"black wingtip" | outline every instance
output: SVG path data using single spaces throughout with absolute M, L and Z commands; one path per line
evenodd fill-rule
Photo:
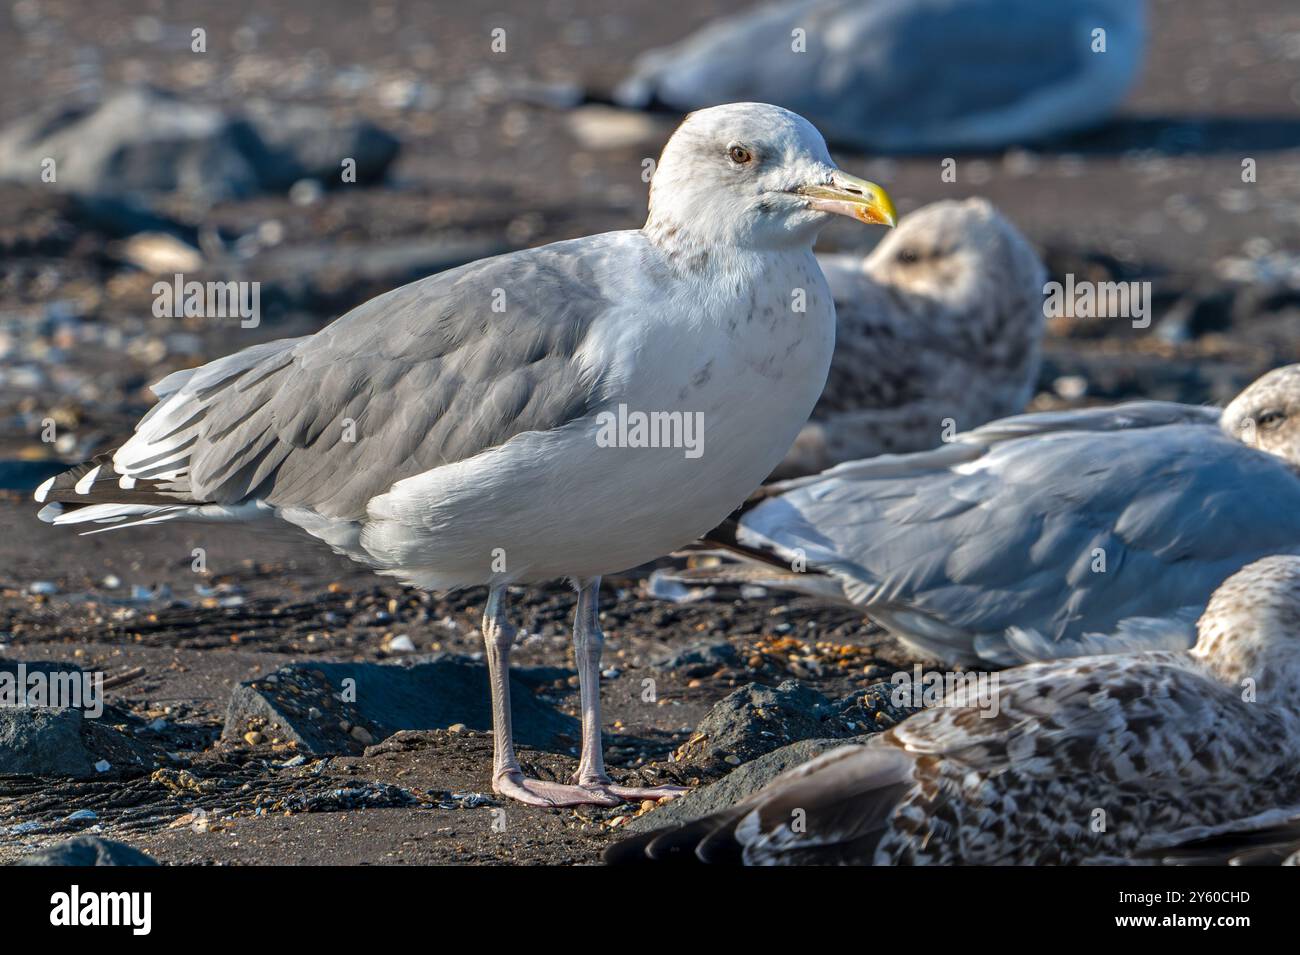
M 740 816 L 732 813 L 721 813 L 682 824 L 632 836 L 608 847 L 603 854 L 604 861 L 610 865 L 646 864 L 743 864 L 742 848 L 735 838 L 735 828 Z

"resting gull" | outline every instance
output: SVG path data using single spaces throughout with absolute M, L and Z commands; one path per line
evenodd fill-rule
M 614 96 L 623 105 L 640 108 L 657 103 L 680 111 L 750 97 L 778 103 L 805 114 L 833 140 L 875 151 L 990 150 L 1096 125 L 1109 117 L 1139 74 L 1145 42 L 1145 4 L 1138 0 L 785 0 L 715 21 L 673 46 L 644 54 Z
M 702 568 L 691 579 L 742 579 L 825 594 L 829 584 L 912 649 L 944 661 L 996 665 L 1133 648 L 1186 648 L 1195 638 L 1194 623 L 1217 583 L 1252 560 L 1272 553 L 1300 553 L 1300 364 L 1267 372 L 1222 410 L 1150 401 L 1074 411 L 1029 414 L 992 422 L 932 451 L 849 462 L 816 476 L 771 485 L 756 494 L 756 504 L 709 535 L 772 567 Z
M 1300 798 L 1300 556 L 1262 558 L 1234 574 L 1217 589 L 1198 625 L 1199 637 L 1191 651 L 1119 654 L 1031 664 L 998 673 L 995 708 L 950 694 L 936 707 L 924 710 L 863 744 L 838 748 L 790 771 L 727 811 L 616 844 L 606 853 L 609 861 L 669 860 L 767 864 L 1072 864 L 1098 857 L 1120 858 L 1198 839 L 1246 817 L 1296 811 Z
M 834 343 L 834 305 L 811 248 L 816 235 L 834 214 L 893 225 L 893 208 L 881 188 L 836 169 L 816 128 L 790 111 L 762 104 L 733 104 L 691 114 L 666 144 L 652 182 L 647 223 L 642 229 L 593 236 L 487 259 L 429 277 L 370 300 L 312 336 L 262 344 L 162 380 L 153 388 L 161 399 L 119 449 L 41 485 L 42 518 L 56 524 L 130 526 L 172 520 L 280 519 L 406 585 L 436 590 L 487 584 L 484 630 L 495 726 L 494 789 L 531 805 L 603 804 L 672 795 L 676 789 L 613 786 L 603 765 L 599 704 L 601 633 L 596 600 L 601 575 L 633 567 L 688 543 L 724 518 L 781 460 L 823 389 Z M 507 667 L 515 630 L 506 617 L 507 585 L 573 579 L 579 594 L 573 634 L 584 732 L 575 786 L 524 778 L 512 744 Z
M 814 473 L 844 461 L 936 447 L 944 437 L 1023 410 L 1037 387 L 1044 320 L 1042 293 L 1046 270 L 1018 230 L 983 199 L 938 202 L 913 212 L 866 257 L 856 255 L 818 255 L 837 307 L 836 348 L 825 391 L 776 476 L 785 477 Z

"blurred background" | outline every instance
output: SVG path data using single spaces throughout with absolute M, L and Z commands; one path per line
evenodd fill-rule
M 13 0 L 0 16 L 0 459 L 79 458 L 127 428 L 151 399 L 142 388 L 164 374 L 257 341 L 312 330 L 374 294 L 430 272 L 499 251 L 640 224 L 645 213 L 644 159 L 655 156 L 681 113 L 618 109 L 610 103 L 641 53 L 685 38 L 706 23 L 754 8 L 745 2 L 498 2 L 491 5 L 405 2 L 288 4 Z M 1190 401 L 1224 400 L 1262 369 L 1300 357 L 1300 14 L 1289 0 L 1153 0 L 1134 84 L 1110 120 L 1091 130 L 952 155 L 960 160 L 955 183 L 941 180 L 938 153 L 882 156 L 833 142 L 839 163 L 888 186 L 902 213 L 942 198 L 985 195 L 1030 238 L 1055 277 L 1149 279 L 1155 283 L 1156 320 L 1144 331 L 1116 322 L 1057 319 L 1051 323 L 1037 406 L 1142 395 Z M 152 315 L 152 282 L 181 270 L 193 277 L 261 281 L 262 321 L 256 329 Z M 846 223 L 826 230 L 824 248 L 855 249 L 879 236 Z M 959 82 L 938 63 L 921 63 L 915 79 L 925 85 Z M 357 184 L 339 183 L 338 154 L 357 158 Z M 58 184 L 41 181 L 40 159 L 59 156 Z M 57 448 L 40 440 L 40 423 L 52 416 L 59 426 Z M 1241 181 L 1246 156 L 1257 162 L 1257 182 Z M 205 30 L 205 52 L 193 51 L 195 27 Z M 1029 60 L 1058 55 L 1021 50 Z

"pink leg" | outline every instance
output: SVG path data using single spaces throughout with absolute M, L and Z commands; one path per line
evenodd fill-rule
M 600 712 L 600 665 L 604 642 L 604 636 L 599 624 L 598 595 L 600 577 L 579 582 L 579 594 L 573 635 L 576 664 L 579 678 L 583 734 L 580 765 L 576 774 L 576 782 L 584 789 L 598 789 L 620 800 L 671 799 L 690 790 L 677 786 L 643 787 L 629 787 L 613 784 L 606 773 L 603 758 L 602 735 Z
M 537 780 L 525 777 L 518 762 L 513 745 L 510 705 L 509 656 L 517 630 L 504 618 L 504 587 L 494 587 L 490 590 L 484 616 L 483 627 L 492 703 L 494 732 L 493 790 L 499 794 L 528 805 L 551 808 L 587 804 L 613 806 L 621 802 L 620 797 L 599 787 L 588 787 Z

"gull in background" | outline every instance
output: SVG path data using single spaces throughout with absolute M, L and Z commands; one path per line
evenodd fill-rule
M 867 255 L 818 255 L 819 262 L 832 290 L 837 312 L 836 348 L 826 388 L 811 417 L 775 476 L 790 477 L 815 473 L 845 461 L 935 448 L 948 435 L 1023 411 L 1037 387 L 1044 322 L 1043 289 L 1046 270 L 1023 236 L 984 199 L 938 202 L 911 213 Z
M 153 388 L 160 400 L 121 447 L 40 486 L 41 518 L 57 525 L 124 527 L 175 520 L 280 520 L 411 586 L 439 591 L 476 585 L 489 587 L 483 626 L 493 705 L 495 791 L 530 805 L 556 806 L 672 796 L 678 787 L 623 787 L 610 782 L 602 757 L 599 694 L 601 647 L 597 597 L 601 575 L 634 567 L 692 541 L 721 520 L 778 465 L 823 389 L 834 343 L 834 306 L 811 245 L 835 213 L 892 226 L 895 212 L 883 189 L 835 168 L 820 134 L 804 119 L 779 107 L 742 102 L 687 116 L 663 150 L 651 187 L 648 218 L 643 228 L 576 239 L 471 263 L 378 296 L 311 336 L 261 344 L 162 380 Z M 515 629 L 506 618 L 506 586 L 569 577 L 579 589 L 574 634 L 583 726 L 581 757 L 573 786 L 525 778 L 512 745 L 507 669 Z M 627 409 L 644 415 L 695 416 L 703 423 L 701 454 L 630 438 L 609 444 L 608 417 Z
M 610 862 L 667 861 L 741 862 L 752 865 L 849 864 L 1067 864 L 1148 854 L 1245 827 L 1247 819 L 1274 825 L 1300 811 L 1300 556 L 1273 556 L 1254 562 L 1218 586 L 1198 624 L 1199 638 L 1191 651 L 1120 654 L 1031 664 L 998 673 L 996 708 L 973 706 L 952 696 L 860 745 L 840 747 L 786 773 L 729 810 L 615 844 L 605 855 Z M 1279 854 L 1297 829 L 1279 827 L 1266 835 Z
M 683 582 L 736 580 L 835 596 L 857 606 L 909 648 L 945 662 L 1002 666 L 1028 661 L 1133 649 L 1182 649 L 1195 640 L 1194 623 L 1219 580 L 1263 555 L 1300 552 L 1300 364 L 1267 372 L 1222 410 L 1147 400 L 1112 407 L 1022 415 L 990 423 L 931 451 L 846 463 L 815 476 L 774 484 L 759 491 L 741 516 L 714 530 L 707 539 L 738 551 L 752 562 L 670 575 Z
M 1101 123 L 1111 115 L 1139 75 L 1145 47 L 1145 3 L 1139 0 L 784 0 L 716 20 L 675 45 L 643 54 L 614 96 L 621 104 L 639 109 L 656 104 L 683 111 L 735 99 L 761 99 L 795 109 L 817 124 L 831 140 L 871 151 L 982 150 L 1040 139 Z

